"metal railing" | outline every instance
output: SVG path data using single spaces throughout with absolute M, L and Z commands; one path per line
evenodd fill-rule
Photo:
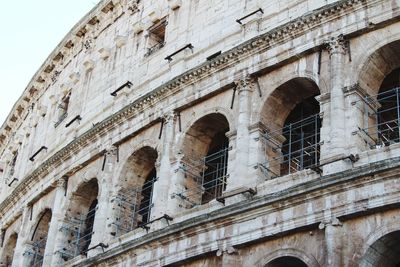
M 280 129 L 272 132 L 268 132 L 264 134 L 262 139 L 264 142 L 265 148 L 266 162 L 259 164 L 259 166 L 267 178 L 275 178 L 293 173 L 316 166 L 318 164 L 320 156 L 320 147 L 322 143 L 320 139 L 321 117 L 320 114 L 316 114 L 293 123 L 291 123 Z
M 152 201 L 153 195 L 153 190 L 154 184 L 158 177 L 154 176 L 149 179 L 144 183 L 142 187 L 130 188 L 126 188 L 120 191 L 116 198 L 112 202 L 116 203 L 115 207 L 116 211 L 116 219 L 113 223 L 116 227 L 116 235 L 119 236 L 123 234 L 127 233 L 145 224 L 150 221 L 151 212 L 153 205 Z
M 192 207 L 208 203 L 208 202 L 221 196 L 226 187 L 228 152 L 231 149 L 227 147 L 215 153 L 209 155 L 198 161 L 194 161 L 189 159 L 186 159 L 184 164 L 178 170 L 185 172 L 186 182 L 185 190 L 184 190 L 173 195 L 180 198 L 189 203 L 189 207 Z
M 66 242 L 67 246 L 56 252 L 61 255 L 61 258 L 65 261 L 71 260 L 79 255 L 86 255 L 92 238 L 93 232 L 93 224 L 97 207 L 96 207 L 88 211 L 87 215 L 82 215 L 78 218 L 69 218 L 61 228 L 60 231 L 62 231 L 74 238 L 70 241 Z
M 374 97 L 366 97 L 363 99 L 364 105 L 372 100 L 378 102 L 379 109 L 378 109 L 370 113 L 368 110 L 363 115 L 367 117 L 366 121 L 369 122 L 372 117 L 372 123 L 366 123 L 363 128 L 359 128 L 359 131 L 369 140 L 365 140 L 370 144 L 371 148 L 389 145 L 400 142 L 399 128 L 400 126 L 400 88 L 397 87 L 378 94 Z
M 23 256 L 29 257 L 30 258 L 30 262 L 29 266 L 36 267 L 41 267 L 43 263 L 44 257 L 45 248 L 47 239 L 43 239 L 33 243 L 32 248 L 24 252 Z

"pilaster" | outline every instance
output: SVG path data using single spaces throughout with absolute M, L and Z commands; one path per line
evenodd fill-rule
M 22 219 L 21 228 L 18 237 L 13 260 L 12 267 L 28 267 L 28 260 L 26 256 L 24 256 L 24 252 L 28 249 L 29 245 L 28 246 L 29 240 L 29 232 L 31 225 L 30 218 L 32 206 L 26 206 L 23 208 L 22 215 Z
M 345 74 L 344 76 L 346 55 L 348 51 L 348 42 L 343 35 L 340 35 L 332 38 L 326 43 L 326 49 L 328 50 L 330 57 L 330 106 L 329 110 L 330 116 L 329 120 L 330 124 L 328 144 L 324 145 L 325 147 L 324 152 L 321 156 L 321 160 L 326 160 L 342 154 L 347 154 L 346 126 L 345 124 L 346 118 L 345 114 L 346 110 L 343 90 L 345 82 Z M 342 170 L 346 168 L 344 161 L 338 161 L 334 163 L 324 166 L 324 173 L 327 174 L 333 172 Z
M 236 136 L 236 142 L 235 165 L 233 173 L 231 173 L 227 183 L 227 191 L 244 186 L 250 187 L 256 185 L 256 177 L 252 178 L 249 177 L 249 159 L 250 129 L 249 131 L 251 112 L 252 106 L 251 101 L 255 86 L 256 80 L 247 74 L 243 79 L 238 79 L 235 83 L 238 93 L 238 99 L 239 105 Z
M 64 176 L 57 180 L 56 185 L 56 189 L 55 196 L 52 209 L 52 216 L 48 232 L 48 236 L 46 244 L 43 262 L 43 266 L 54 266 L 60 262 L 59 253 L 58 255 L 57 251 L 61 250 L 63 245 L 61 240 L 63 235 L 60 230 L 61 225 L 66 212 L 65 203 L 65 199 L 66 191 L 67 187 L 68 177 Z
M 337 218 L 333 218 L 330 221 L 321 223 L 319 227 L 321 229 L 325 229 L 325 234 L 326 258 L 326 266 L 331 267 L 337 267 L 342 266 L 342 258 L 341 254 L 342 248 L 342 224 Z
M 118 159 L 118 148 L 115 146 L 111 146 L 106 150 L 105 155 L 105 159 L 104 166 L 102 174 L 99 178 L 99 190 L 97 211 L 96 211 L 93 229 L 93 234 L 89 249 L 93 247 L 102 243 L 107 245 L 113 237 L 111 224 L 114 220 L 112 210 L 111 200 L 113 192 L 113 188 L 110 185 L 114 176 L 114 172 Z M 103 252 L 103 248 L 99 247 L 89 251 L 87 256 L 93 256 L 99 253 Z

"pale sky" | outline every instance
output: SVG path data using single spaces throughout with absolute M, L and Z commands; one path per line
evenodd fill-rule
M 15 103 L 21 95 L 31 79 L 38 69 L 58 44 L 78 21 L 97 4 L 101 0 L 0 0 L 0 8 L 1 12 L 0 19 L 0 126 L 2 125 Z

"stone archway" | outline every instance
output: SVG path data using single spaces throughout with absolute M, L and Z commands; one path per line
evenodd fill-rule
M 266 264 L 265 267 L 308 267 L 308 265 L 301 260 L 295 257 L 291 256 L 284 256 L 275 259 Z
M 225 189 L 226 185 L 226 177 L 228 161 L 229 140 L 226 134 L 230 128 L 227 118 L 222 113 L 212 113 L 202 117 L 194 122 L 185 133 L 182 144 L 182 164 L 181 168 L 184 173 L 185 177 L 180 186 L 184 190 L 176 195 L 186 202 L 183 206 L 189 208 L 198 205 L 205 204 L 219 197 Z
M 378 239 L 370 245 L 362 258 L 360 262 L 360 267 L 373 267 L 377 266 L 394 267 L 400 267 L 400 230 L 394 231 L 384 235 Z
M 63 260 L 67 261 L 79 255 L 87 255 L 88 250 L 92 239 L 94 223 L 97 209 L 99 188 L 97 179 L 93 178 L 87 182 L 81 184 L 73 194 L 72 194 L 61 231 L 62 231 L 64 235 L 63 239 L 64 247 L 58 252 Z
M 117 187 L 117 195 L 113 201 L 115 204 L 115 223 L 114 221 L 115 229 L 114 235 L 120 235 L 131 231 L 139 226 L 144 225 L 150 221 L 150 219 L 153 201 L 153 192 L 154 184 L 157 179 L 157 172 L 156 163 L 158 156 L 158 152 L 153 148 L 149 146 L 145 146 L 135 151 L 129 158 L 128 158 L 123 167 Z
M 282 249 L 276 250 L 260 259 L 255 264 L 256 267 L 290 267 L 294 266 L 299 267 L 320 267 L 320 265 L 313 255 L 307 254 L 303 251 L 293 248 L 288 248 L 286 249 Z
M 272 92 L 266 100 L 262 109 L 260 119 L 262 124 L 266 126 L 266 133 L 263 140 L 265 143 L 265 155 L 266 159 L 264 167 L 270 178 L 278 177 L 305 169 L 317 164 L 320 156 L 320 129 L 322 125 L 322 120 L 319 116 L 320 111 L 319 102 L 314 98 L 320 94 L 319 89 L 315 82 L 307 78 L 295 78 L 281 85 Z
M 31 239 L 31 250 L 26 254 L 29 255 L 29 266 L 37 267 L 41 266 L 44 258 L 45 249 L 48 237 L 48 233 L 52 216 L 52 211 L 49 209 L 45 209 L 40 215 L 38 221 L 33 230 L 33 233 Z
M 0 266 L 11 266 L 14 256 L 14 251 L 16 247 L 18 237 L 18 233 L 14 233 L 10 235 L 3 249 L 3 252 L 2 257 L 0 262 Z
M 377 95 L 382 84 L 385 78 L 392 72 L 396 69 L 400 67 L 400 40 L 398 40 L 382 46 L 371 54 L 364 63 L 358 77 L 358 82 L 362 88 L 366 90 L 371 96 Z

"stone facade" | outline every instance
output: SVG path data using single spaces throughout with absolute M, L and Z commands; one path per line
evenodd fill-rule
M 52 53 L 35 75 L 0 130 L 0 266 L 311 266 L 399 266 L 400 228 L 400 185 L 398 177 L 400 166 L 400 55 L 400 2 L 396 0 L 300 0 L 292 1 L 234 0 L 192 1 L 172 0 L 103 0 L 78 23 Z

